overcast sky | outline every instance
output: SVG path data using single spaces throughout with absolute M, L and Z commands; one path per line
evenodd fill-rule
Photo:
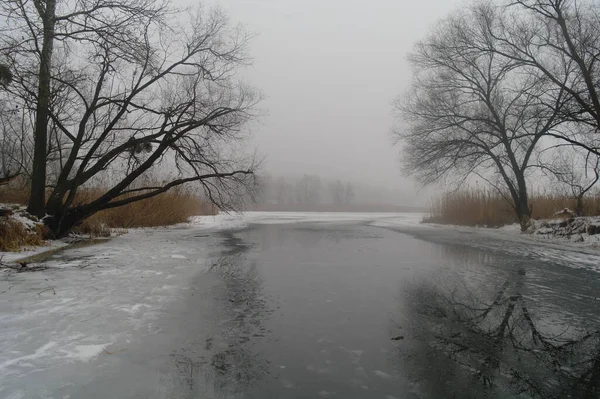
M 241 23 L 250 31 L 258 35 L 252 42 L 250 50 L 255 63 L 248 73 L 248 80 L 267 97 L 262 105 L 268 113 L 254 130 L 254 141 L 260 153 L 267 157 L 266 169 L 274 174 L 316 173 L 324 176 L 411 188 L 401 175 L 398 163 L 398 148 L 392 148 L 389 130 L 394 122 L 390 102 L 406 90 L 411 78 L 411 71 L 405 57 L 416 42 L 425 35 L 435 22 L 457 8 L 462 1 L 453 0 L 212 0 L 228 12 L 232 23 Z

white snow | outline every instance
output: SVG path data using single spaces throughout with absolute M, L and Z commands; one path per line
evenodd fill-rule
M 52 251 L 56 249 L 67 245 L 67 243 L 62 241 L 50 241 L 45 245 L 37 247 L 26 247 L 18 252 L 0 252 L 0 262 L 8 263 L 13 262 L 49 251 Z M 17 204 L 9 204 L 1 203 L 0 208 L 12 211 L 13 213 L 6 218 L 21 224 L 26 230 L 35 231 L 37 225 L 43 224 L 27 213 L 24 206 Z
M 17 262 L 17 261 L 44 253 L 57 250 L 66 246 L 70 244 L 64 241 L 58 240 L 48 241 L 47 245 L 36 247 L 28 247 L 19 252 L 0 252 L 0 261 L 6 263 Z
M 110 343 L 105 344 L 89 345 L 78 345 L 74 347 L 73 351 L 65 353 L 65 358 L 69 358 L 74 360 L 83 362 L 87 362 L 101 354 Z
M 57 253 L 45 264 L 50 268 L 44 271 L 20 273 L 7 269 L 0 272 L 0 391 L 0 397 L 7 397 L 10 387 L 23 386 L 31 374 L 57 367 L 65 367 L 69 364 L 86 364 L 97 358 L 104 358 L 125 348 L 140 335 L 156 334 L 154 322 L 168 304 L 178 300 L 190 287 L 190 278 L 208 267 L 207 260 L 215 241 L 189 238 L 193 233 L 167 229 L 153 230 L 149 229 L 118 237 L 100 245 L 69 249 L 65 254 Z

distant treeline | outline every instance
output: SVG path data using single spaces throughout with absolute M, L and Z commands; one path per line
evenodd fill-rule
M 428 208 L 411 206 L 402 206 L 382 204 L 353 204 L 345 205 L 323 204 L 312 205 L 298 204 L 252 204 L 248 206 L 248 210 L 255 211 L 274 211 L 297 212 L 303 211 L 316 212 L 375 212 L 398 213 L 425 213 Z
M 409 206 L 401 206 L 386 200 L 375 190 L 364 195 L 364 188 L 357 187 L 351 182 L 337 179 L 327 180 L 315 175 L 305 174 L 299 177 L 282 177 L 264 176 L 260 178 L 260 188 L 253 203 L 246 207 L 252 210 L 279 211 L 317 211 L 378 212 L 422 212 L 424 208 Z M 362 201 L 361 195 L 356 191 L 362 191 Z

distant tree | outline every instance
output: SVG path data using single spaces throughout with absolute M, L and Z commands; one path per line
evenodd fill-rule
M 207 198 L 220 207 L 231 209 L 253 183 L 254 162 L 252 157 L 244 157 L 241 146 L 245 123 L 254 116 L 259 96 L 255 91 L 237 80 L 236 74 L 248 61 L 246 50 L 248 37 L 241 28 L 231 27 L 221 11 L 177 11 L 158 0 L 64 0 L 58 6 L 55 0 L 10 0 L 0 3 L 0 15 L 8 24 L 0 38 L 0 54 L 14 65 L 13 83 L 8 89 L 18 106 L 28 113 L 23 130 L 35 132 L 29 211 L 41 217 L 55 235 L 62 236 L 83 219 L 99 211 L 124 205 L 160 194 L 178 185 L 195 182 L 202 188 Z M 77 194 L 86 187 L 97 186 L 99 181 L 109 187 L 94 197 L 82 201 Z M 153 183 L 146 177 L 160 173 L 169 178 Z M 47 169 L 55 171 L 48 176 Z
M 250 197 L 247 201 L 262 204 L 268 203 L 272 199 L 273 183 L 273 177 L 267 173 L 257 176 L 256 188 Z
M 315 205 L 320 203 L 321 195 L 321 181 L 318 176 L 310 175 L 305 174 L 301 179 L 296 182 L 296 187 L 295 192 L 297 201 L 299 204 L 310 205 Z
M 278 177 L 275 188 L 275 199 L 278 204 L 287 204 L 292 202 L 291 195 L 291 188 L 289 183 L 282 177 Z
M 523 61 L 500 55 L 494 50 L 502 43 L 489 31 L 502 31 L 507 23 L 497 8 L 487 5 L 478 5 L 446 19 L 437 25 L 425 40 L 419 43 L 409 58 L 415 71 L 415 78 L 410 93 L 395 104 L 402 121 L 395 132 L 398 139 L 403 141 L 403 161 L 405 169 L 424 185 L 457 176 L 459 183 L 471 175 L 476 175 L 492 184 L 511 205 L 522 228 L 526 228 L 531 212 L 526 178 L 531 169 L 531 161 L 543 138 L 563 121 L 560 116 L 565 101 L 560 92 L 556 94 L 543 73 L 525 72 Z
M 11 105 L 7 99 L 0 98 L 0 185 L 5 185 L 20 175 L 24 169 L 23 162 L 25 158 L 23 155 L 22 136 L 19 131 L 19 128 L 15 129 L 15 124 L 19 124 L 17 120 L 18 109 Z M 13 75 L 8 66 L 4 64 L 0 63 L 0 88 L 7 88 L 13 79 Z
M 21 129 L 23 122 L 24 115 L 20 109 L 17 109 L 7 101 L 0 100 L 0 185 L 6 184 L 17 177 L 27 172 L 30 158 L 29 144 Z
M 329 185 L 330 192 L 333 203 L 337 205 L 347 205 L 351 203 L 354 198 L 355 193 L 353 185 L 349 182 L 342 182 L 341 180 L 337 180 Z

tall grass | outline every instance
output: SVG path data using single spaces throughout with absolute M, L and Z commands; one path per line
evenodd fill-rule
M 185 222 L 192 216 L 218 213 L 217 208 L 210 203 L 202 199 L 185 187 L 179 186 L 157 196 L 140 201 L 134 202 L 124 206 L 101 211 L 84 220 L 75 230 L 80 233 L 96 236 L 110 236 L 110 229 L 165 226 Z M 0 203 L 10 203 L 27 204 L 30 189 L 23 185 L 0 186 Z M 87 188 L 78 191 L 74 204 L 87 203 L 102 194 L 105 190 L 98 188 Z M 127 195 L 118 198 L 120 199 L 127 198 Z
M 465 189 L 446 193 L 431 202 L 430 213 L 423 221 L 429 223 L 452 224 L 470 226 L 480 226 L 497 227 L 517 222 L 514 211 L 508 202 L 493 189 Z M 530 195 L 530 203 L 533 218 L 549 218 L 562 209 L 567 208 L 574 209 L 576 201 L 563 195 L 541 192 Z M 592 216 L 600 215 L 600 195 L 590 195 L 584 199 L 584 214 Z
M 35 229 L 29 230 L 24 225 L 17 221 L 9 218 L 2 218 L 0 221 L 0 251 L 18 251 L 24 247 L 31 246 L 39 246 L 47 244 L 44 240 L 45 232 L 44 226 L 40 225 L 36 226 Z
M 133 202 L 127 205 L 98 212 L 86 220 L 87 223 L 94 225 L 102 224 L 110 228 L 127 228 L 164 226 L 187 222 L 191 216 L 211 214 L 216 214 L 217 210 L 213 205 L 201 199 L 196 195 L 179 186 L 162 194 L 144 200 Z M 84 200 L 83 195 L 97 194 L 89 191 L 82 194 L 78 201 Z M 123 199 L 129 197 L 126 195 L 118 198 Z

